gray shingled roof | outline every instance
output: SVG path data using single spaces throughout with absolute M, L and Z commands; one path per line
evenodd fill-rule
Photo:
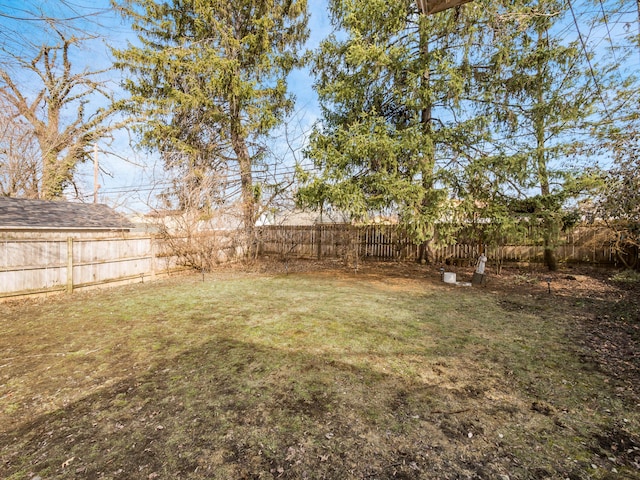
M 0 230 L 49 229 L 80 230 L 87 229 L 96 230 L 130 229 L 135 227 L 126 218 L 104 204 L 91 204 L 73 203 L 62 201 L 49 201 L 4 197 L 0 197 Z

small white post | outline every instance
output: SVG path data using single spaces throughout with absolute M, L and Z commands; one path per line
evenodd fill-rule
M 97 142 L 94 146 L 94 198 L 93 203 L 98 203 L 98 191 L 100 187 L 98 183 L 99 177 L 99 168 L 98 151 L 98 147 Z
M 67 292 L 72 294 L 73 290 L 73 238 L 68 236 L 67 243 Z

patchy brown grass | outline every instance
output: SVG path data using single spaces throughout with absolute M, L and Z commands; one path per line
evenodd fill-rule
M 258 479 L 457 479 L 461 478 L 512 479 L 587 479 L 640 478 L 640 380 L 638 284 L 610 281 L 611 272 L 567 270 L 553 275 L 549 295 L 544 271 L 508 269 L 490 277 L 486 287 L 466 288 L 442 284 L 437 269 L 410 264 L 362 264 L 356 274 L 327 263 L 291 262 L 286 274 L 279 264 L 259 264 L 243 271 L 231 269 L 140 285 L 0 305 L 0 478 Z M 460 280 L 471 276 L 470 269 L 458 269 Z

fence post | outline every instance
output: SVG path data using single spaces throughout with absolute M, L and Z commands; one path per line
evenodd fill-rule
M 151 280 L 155 280 L 156 268 L 156 238 L 154 234 L 150 234 L 149 240 L 150 242 L 150 270 Z
M 72 294 L 73 290 L 73 238 L 68 236 L 67 241 L 67 292 Z
M 320 223 L 316 223 L 316 234 L 317 232 L 316 240 L 316 244 L 317 258 L 319 261 L 322 257 L 322 227 Z

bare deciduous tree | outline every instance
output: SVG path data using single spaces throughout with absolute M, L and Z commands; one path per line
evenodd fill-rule
M 597 213 L 616 234 L 616 239 L 613 245 L 618 261 L 624 266 L 632 268 L 640 267 L 640 195 L 640 179 L 637 174 L 640 169 L 640 134 L 636 123 L 629 121 L 629 128 L 611 139 L 610 143 L 613 150 L 615 163 L 605 177 L 604 188 L 601 196 L 597 204 Z
M 176 258 L 179 265 L 204 271 L 210 271 L 218 264 L 227 262 L 244 256 L 243 242 L 241 238 L 242 207 L 235 202 L 227 202 L 223 195 L 226 176 L 209 170 L 187 169 L 180 179 L 175 179 L 176 171 L 169 174 L 175 177 L 170 187 L 165 191 L 161 199 L 162 208 L 156 209 L 152 215 L 155 219 L 154 223 L 166 251 Z
M 0 196 L 38 198 L 38 180 L 40 176 L 39 165 L 37 161 L 37 147 L 36 142 L 28 125 L 19 118 L 19 114 L 12 107 L 0 98 L 0 136 Z
M 106 137 L 114 130 L 123 126 L 122 122 L 111 122 L 114 112 L 109 91 L 100 79 L 103 70 L 85 70 L 77 72 L 73 69 L 69 51 L 81 44 L 82 39 L 65 35 L 62 31 L 56 30 L 59 41 L 55 44 L 42 46 L 36 56 L 30 59 L 17 55 L 12 55 L 13 65 L 0 68 L 0 98 L 4 104 L 10 105 L 13 119 L 29 129 L 38 146 L 38 158 L 41 163 L 38 170 L 38 198 L 53 199 L 61 197 L 66 187 L 73 184 L 75 170 L 78 164 L 89 158 L 93 144 L 99 140 Z M 35 83 L 28 85 L 22 84 L 17 73 L 30 75 Z M 26 165 L 33 160 L 32 152 L 22 151 L 22 162 Z M 100 101 L 103 106 L 95 107 Z

